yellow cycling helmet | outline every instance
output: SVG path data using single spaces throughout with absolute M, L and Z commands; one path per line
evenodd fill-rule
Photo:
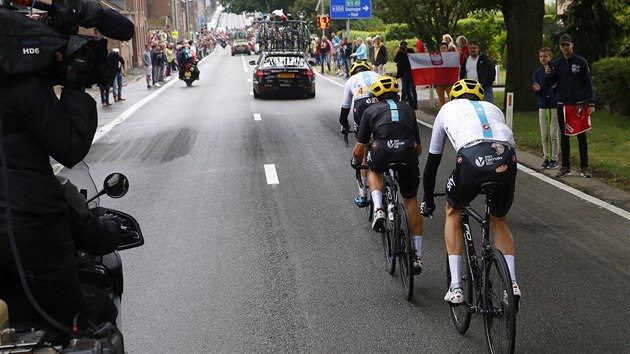
M 395 78 L 388 76 L 382 76 L 374 82 L 371 86 L 372 95 L 378 98 L 384 94 L 388 93 L 397 94 L 399 93 L 398 85 Z
M 484 90 L 479 82 L 473 79 L 466 78 L 458 81 L 453 85 L 450 94 L 450 98 L 451 100 L 462 97 L 467 94 L 471 94 L 475 96 L 480 100 L 483 100 L 484 96 Z M 471 96 L 467 96 L 466 99 Z
M 360 71 L 369 71 L 370 69 L 370 67 L 368 63 L 364 61 L 358 61 L 354 63 L 349 70 L 349 73 L 351 76 L 355 74 L 355 72 L 356 74 L 358 69 L 364 69 Z

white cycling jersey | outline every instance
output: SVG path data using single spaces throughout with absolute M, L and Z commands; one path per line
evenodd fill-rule
M 367 97 L 370 93 L 370 88 L 371 84 L 381 77 L 378 73 L 371 71 L 364 71 L 355 74 L 348 79 L 345 84 L 343 97 L 341 105 L 342 108 L 350 108 L 352 104 L 353 100 L 355 100 L 363 97 Z
M 456 99 L 445 104 L 440 110 L 434 122 L 431 140 L 429 150 L 430 154 L 443 154 L 444 144 L 447 137 L 456 151 L 468 145 L 472 145 L 477 142 L 490 141 L 503 142 L 515 148 L 515 145 L 512 131 L 505 123 L 505 118 L 502 111 L 492 103 L 481 101 L 473 101 L 466 99 Z

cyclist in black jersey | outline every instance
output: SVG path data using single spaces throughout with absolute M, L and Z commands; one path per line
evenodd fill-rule
M 383 180 L 381 174 L 386 171 L 388 165 L 392 163 L 405 163 L 396 167 L 398 174 L 400 190 L 407 212 L 407 216 L 411 233 L 414 237 L 414 244 L 416 252 L 416 259 L 414 263 L 414 271 L 417 275 L 422 268 L 421 255 L 422 243 L 423 221 L 416 198 L 420 180 L 420 173 L 418 165 L 418 157 L 422 152 L 415 112 L 408 104 L 398 101 L 398 86 L 394 78 L 387 76 L 382 76 L 371 85 L 371 93 L 378 101 L 367 108 L 362 117 L 357 136 L 357 142 L 353 151 L 353 163 L 361 159 L 369 144 L 368 161 L 369 170 L 368 181 L 374 206 L 374 215 L 372 228 L 380 233 L 384 230 L 385 216 L 382 203 Z M 370 144 L 370 136 L 373 140 Z

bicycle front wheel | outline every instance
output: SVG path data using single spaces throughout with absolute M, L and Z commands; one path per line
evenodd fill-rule
M 473 280 L 469 263 L 468 253 L 465 248 L 462 257 L 461 267 L 460 271 L 461 277 L 460 281 L 464 297 L 464 303 L 457 305 L 450 304 L 449 307 L 452 321 L 457 331 L 462 334 L 468 330 L 471 320 L 471 312 L 470 308 L 475 304 L 473 296 Z M 447 287 L 450 287 L 452 277 L 451 275 L 448 254 L 446 259 L 447 281 Z
M 483 295 L 484 308 L 486 311 L 484 314 L 484 324 L 486 337 L 489 350 L 491 354 L 502 353 L 513 353 L 515 348 L 516 322 L 515 316 L 516 310 L 510 275 L 505 259 L 501 252 L 497 250 L 493 250 L 485 260 Z
M 406 210 L 402 204 L 399 204 L 398 219 L 398 234 L 397 236 L 400 247 L 398 255 L 399 268 L 403 287 L 406 299 L 410 301 L 413 296 L 414 276 L 413 264 L 415 259 L 415 251 L 413 245 L 412 236 L 409 231 Z

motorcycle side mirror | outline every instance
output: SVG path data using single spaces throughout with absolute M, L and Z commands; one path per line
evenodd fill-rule
M 129 182 L 126 176 L 121 173 L 112 173 L 106 177 L 103 184 L 103 188 L 106 194 L 112 198 L 120 198 L 124 196 L 128 192 L 129 188 Z
M 106 194 L 112 198 L 121 198 L 128 192 L 129 188 L 129 184 L 128 180 L 126 176 L 120 173 L 112 173 L 105 178 L 103 185 L 103 189 L 94 196 L 87 201 L 88 204 L 102 195 Z
M 256 65 L 256 61 L 255 60 L 251 60 L 250 62 L 249 60 L 249 65 Z

